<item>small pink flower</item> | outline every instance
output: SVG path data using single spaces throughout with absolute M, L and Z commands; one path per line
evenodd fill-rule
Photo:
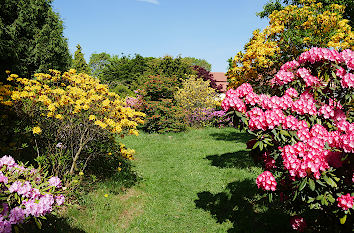
M 307 225 L 303 217 L 298 216 L 294 216 L 290 219 L 290 223 L 292 227 L 292 229 L 299 231 L 297 232 L 302 232 L 306 229 Z
M 337 206 L 343 209 L 343 210 L 347 210 L 353 207 L 353 204 L 354 196 L 352 196 L 348 193 L 349 194 L 343 195 L 337 198 L 338 204 Z
M 277 183 L 272 173 L 268 171 L 264 171 L 263 173 L 258 176 L 256 180 L 256 185 L 257 183 L 258 188 L 262 188 L 264 190 L 270 190 L 275 191 L 276 189 Z
M 48 182 L 50 185 L 51 186 L 57 187 L 57 188 L 61 187 L 61 180 L 57 177 L 54 176 L 52 177 L 48 180 Z

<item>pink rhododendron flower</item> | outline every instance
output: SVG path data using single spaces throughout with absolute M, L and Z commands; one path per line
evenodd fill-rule
M 336 205 L 344 210 L 347 210 L 353 207 L 353 204 L 354 196 L 352 196 L 348 193 L 349 194 L 343 195 L 337 198 L 338 204 Z
M 0 167 L 3 167 L 1 166 L 6 165 L 8 167 L 14 167 L 12 166 L 16 165 L 15 160 L 10 156 L 3 156 L 0 160 Z
M 291 72 L 286 71 L 281 69 L 278 72 L 275 76 L 270 82 L 273 84 L 275 84 L 281 86 L 290 82 L 294 80 L 294 74 Z
M 276 189 L 277 183 L 272 173 L 268 171 L 264 171 L 263 173 L 258 176 L 256 180 L 256 185 L 257 183 L 258 188 L 262 188 L 264 190 L 270 190 L 275 191 Z
M 297 97 L 298 96 L 298 92 L 293 88 L 289 88 L 285 91 L 285 95 L 289 96 L 293 98 Z
M 309 87 L 314 86 L 319 84 L 319 79 L 316 77 L 311 75 L 310 72 L 310 71 L 305 68 L 299 68 L 297 72 L 297 73 L 305 82 L 307 87 Z
M 307 225 L 303 217 L 298 216 L 294 216 L 290 219 L 290 223 L 292 227 L 292 229 L 293 229 L 297 231 L 302 232 L 306 229 Z
M 293 60 L 289 62 L 287 62 L 281 66 L 280 70 L 288 71 L 293 70 L 294 70 L 301 65 L 297 62 L 299 61 Z
M 50 185 L 59 188 L 57 187 L 61 187 L 61 180 L 57 177 L 53 177 L 55 176 L 51 177 L 48 181 L 48 182 Z
M 57 204 L 58 206 L 59 204 L 59 206 L 63 204 L 65 200 L 65 196 L 63 195 L 57 195 L 59 196 L 55 196 L 55 200 Z
M 342 78 L 341 83 L 342 86 L 346 88 L 353 88 L 354 86 L 354 74 L 350 73 L 346 73 Z

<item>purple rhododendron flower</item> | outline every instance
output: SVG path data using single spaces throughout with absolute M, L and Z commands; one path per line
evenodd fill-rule
M 32 189 L 30 182 L 26 181 L 21 187 L 19 187 L 17 192 L 20 196 L 21 195 L 28 197 L 30 196 L 30 193 Z
M 3 233 L 11 233 L 11 223 L 8 221 L 2 218 L 4 217 L 0 216 L 0 232 Z
M 8 177 L 6 176 L 0 171 L 0 182 L 1 182 L 5 184 L 9 183 L 8 182 Z
M 25 218 L 25 214 L 24 210 L 20 207 L 16 207 L 12 209 L 9 216 L 9 221 L 11 224 L 15 224 L 22 223 Z
M 10 156 L 3 156 L 0 160 L 0 166 L 2 167 L 3 165 L 7 165 L 8 167 L 12 167 L 16 165 L 15 160 Z
M 57 188 L 61 187 L 61 180 L 57 177 L 53 177 L 55 176 L 51 177 L 48 181 L 51 187 L 52 186 L 57 187 Z
M 65 200 L 65 196 L 63 195 L 59 195 L 55 197 L 55 199 L 58 206 L 59 204 L 59 206 L 63 204 Z
M 16 181 L 9 187 L 8 191 L 9 189 L 10 193 L 17 192 L 22 185 L 22 182 L 18 181 Z

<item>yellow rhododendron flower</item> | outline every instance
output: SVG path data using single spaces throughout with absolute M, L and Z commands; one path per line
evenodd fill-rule
M 59 120 L 63 119 L 63 115 L 59 114 L 58 113 L 55 117 L 57 119 L 61 119 Z
M 34 127 L 32 130 L 33 134 L 40 134 L 42 131 L 40 127 L 38 126 Z
M 90 115 L 89 118 L 90 121 L 92 121 L 96 119 L 96 116 L 92 115 Z

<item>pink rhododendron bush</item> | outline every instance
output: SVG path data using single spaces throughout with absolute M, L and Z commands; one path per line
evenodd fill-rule
M 248 142 L 248 147 L 252 149 L 250 153 L 256 161 L 260 162 L 265 171 L 257 177 L 256 183 L 260 191 L 267 194 L 270 201 L 282 206 L 291 214 L 290 224 L 293 229 L 299 231 L 317 231 L 342 232 L 351 229 L 353 222 L 352 218 L 354 193 L 353 183 L 354 179 L 354 121 L 354 52 L 348 49 L 341 52 L 324 48 L 313 48 L 300 55 L 298 59 L 285 63 L 271 81 L 273 96 L 267 94 L 254 92 L 252 86 L 246 83 L 234 90 L 229 89 L 222 104 L 223 109 L 233 116 L 235 124 L 246 128 L 256 138 Z
M 57 206 L 63 205 L 65 200 L 64 189 L 59 178 L 55 177 L 47 177 L 31 166 L 27 167 L 20 163 L 16 163 L 14 159 L 10 156 L 3 156 L 0 160 L 0 183 L 1 187 L 0 200 L 0 232 L 3 233 L 12 232 L 12 229 L 18 228 L 14 232 L 19 232 L 20 225 L 28 220 L 33 219 L 40 225 L 40 218 L 44 218 L 45 215 L 52 212 Z

